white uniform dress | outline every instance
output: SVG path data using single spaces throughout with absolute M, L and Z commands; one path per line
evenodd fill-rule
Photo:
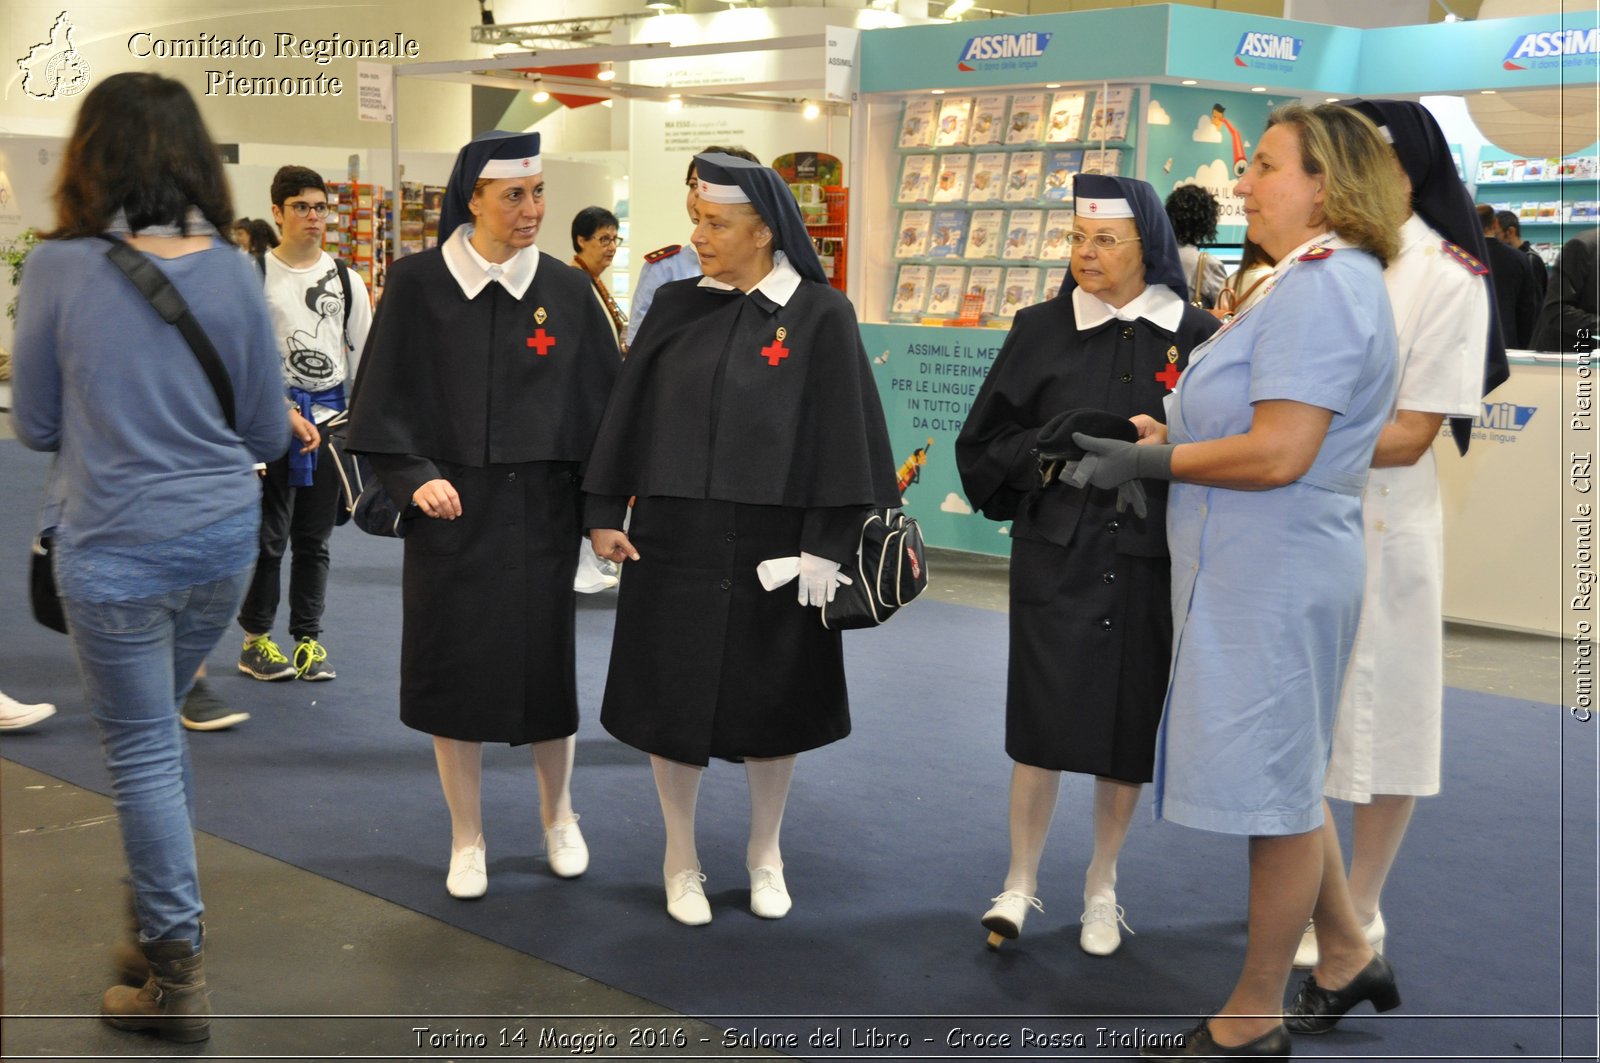
M 1363 612 L 1337 716 L 1332 754 L 1324 791 L 1327 797 L 1365 803 L 1375 794 L 1426 796 L 1439 791 L 1442 694 L 1442 518 L 1435 461 L 1431 447 L 1414 466 L 1372 469 L 1363 497 L 1364 538 L 1367 562 Z M 1438 233 L 1414 214 L 1401 228 L 1402 251 L 1384 273 L 1397 327 L 1400 379 L 1396 410 L 1471 416 L 1480 410 L 1490 295 L 1486 277 L 1452 251 Z

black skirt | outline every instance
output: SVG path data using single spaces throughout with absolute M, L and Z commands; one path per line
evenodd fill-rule
M 573 587 L 581 532 L 580 499 L 573 463 L 534 462 L 478 468 L 438 464 L 461 498 L 462 516 L 452 521 L 416 517 L 404 541 L 401 718 L 406 725 L 436 736 L 469 741 L 521 744 L 566 737 L 577 732 L 578 714 L 575 674 L 575 597 Z
M 1010 640 L 1006 716 L 1006 751 L 1014 761 L 1042 768 L 1083 773 L 1141 783 L 1152 779 L 1155 741 L 1165 699 L 1172 637 L 1169 558 L 1117 555 L 1103 537 L 1066 548 L 1044 541 L 1014 540 L 1010 578 Z
M 817 608 L 798 606 L 793 582 L 769 592 L 760 586 L 755 567 L 766 559 L 798 555 L 804 509 L 661 497 L 647 497 L 636 501 L 629 535 L 641 558 L 624 564 L 613 647 L 600 722 L 614 737 L 638 749 L 683 763 L 705 765 L 710 758 L 782 757 L 818 747 L 847 736 L 850 726 L 840 633 L 822 628 Z

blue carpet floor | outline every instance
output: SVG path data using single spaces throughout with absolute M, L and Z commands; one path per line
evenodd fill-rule
M 200 829 L 756 1039 L 798 1033 L 797 1056 L 883 1052 L 896 1058 L 975 1058 L 954 1032 L 1008 1036 L 993 1055 L 1084 1057 L 1110 1029 L 1108 1055 L 1129 1054 L 1141 1033 L 1172 1031 L 1222 1003 L 1243 955 L 1245 842 L 1137 818 L 1120 866 L 1119 898 L 1136 933 L 1112 959 L 1091 958 L 1076 947 L 1082 876 L 1089 852 L 1089 780 L 1067 776 L 1041 878 L 1045 912 L 1032 915 L 1021 940 L 991 954 L 978 921 L 1005 874 L 1008 761 L 1001 748 L 1005 616 L 969 608 L 922 602 L 882 629 L 846 637 L 855 734 L 800 759 L 784 830 L 786 874 L 796 907 L 782 922 L 750 916 L 742 857 L 749 804 L 740 767 L 714 763 L 700 795 L 699 844 L 715 919 L 704 929 L 675 925 L 662 908 L 660 819 L 646 757 L 608 738 L 596 723 L 615 605 L 609 594 L 580 601 L 577 661 L 584 709 L 573 795 L 594 857 L 588 875 L 572 883 L 553 878 L 541 856 L 534 776 L 526 749 L 487 748 L 484 791 L 490 894 L 478 903 L 454 902 L 443 889 L 449 830 L 427 738 L 400 725 L 396 712 L 400 545 L 343 528 L 336 536 L 325 638 L 340 671 L 337 682 L 261 684 L 237 675 L 231 635 L 211 657 L 216 689 L 254 718 L 236 731 L 193 736 Z M 1525 1059 L 1594 1052 L 1594 1022 L 1562 1019 L 1595 1012 L 1595 738 L 1556 707 L 1455 690 L 1447 696 L 1445 797 L 1421 802 L 1384 905 L 1406 1007 L 1386 1017 L 1362 1010 L 1330 1038 L 1297 1042 L 1297 1053 L 1352 1058 Z M 66 639 L 33 625 L 24 611 L 26 551 L 47 462 L 8 441 L 0 444 L 0 585 L 11 608 L 0 611 L 0 688 L 26 700 L 54 700 L 63 711 L 38 730 L 5 737 L 4 757 L 101 793 L 109 788 Z M 1023 1028 L 1083 1040 L 1052 1049 L 1023 1043 Z M 840 1046 L 808 1044 L 812 1031 L 838 1028 Z M 906 1033 L 910 1047 L 877 1040 Z

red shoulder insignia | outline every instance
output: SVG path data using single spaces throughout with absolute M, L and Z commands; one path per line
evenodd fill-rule
M 681 252 L 683 245 L 674 244 L 647 253 L 644 258 L 647 263 L 655 263 L 671 257 Z
M 1474 275 L 1481 276 L 1489 273 L 1488 267 L 1463 248 L 1449 241 L 1441 241 L 1441 245 L 1446 254 L 1468 269 Z
M 1311 248 L 1297 259 L 1297 261 L 1318 261 L 1331 257 L 1334 251 L 1331 247 L 1320 245 Z

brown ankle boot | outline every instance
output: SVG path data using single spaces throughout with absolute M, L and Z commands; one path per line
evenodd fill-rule
M 151 1032 L 166 1040 L 187 1043 L 208 1039 L 211 1012 L 203 969 L 203 954 L 194 952 L 187 938 L 142 943 L 139 947 L 152 972 L 142 989 L 119 985 L 108 989 L 103 996 L 101 1014 L 106 1023 L 123 1030 Z
M 137 930 L 133 941 L 120 942 L 113 946 L 111 961 L 114 973 L 119 983 L 126 986 L 141 987 L 148 981 L 151 971 L 149 963 L 137 943 Z

